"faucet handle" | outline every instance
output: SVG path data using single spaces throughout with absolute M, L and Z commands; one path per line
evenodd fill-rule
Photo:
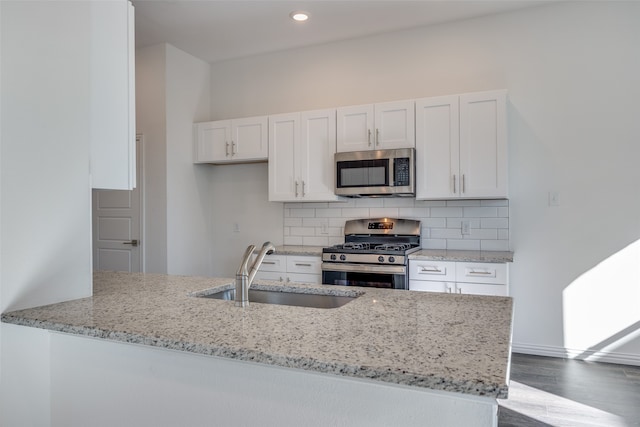
M 236 275 L 248 275 L 248 264 L 249 260 L 255 249 L 255 245 L 249 245 L 246 250 L 244 254 L 240 265 L 237 271 Z

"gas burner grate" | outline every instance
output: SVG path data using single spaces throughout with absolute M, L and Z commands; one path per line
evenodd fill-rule
M 388 244 L 384 244 L 376 246 L 375 247 L 374 249 L 379 250 L 384 250 L 403 251 L 411 248 L 412 245 L 408 243 L 390 243 Z
M 370 243 L 366 242 L 347 242 L 342 245 L 343 250 L 344 249 L 359 250 L 369 250 L 371 246 Z

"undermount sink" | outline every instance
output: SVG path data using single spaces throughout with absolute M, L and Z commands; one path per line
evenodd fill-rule
M 250 303 L 257 303 L 286 305 L 303 307 L 322 308 L 338 308 L 354 300 L 359 295 L 351 296 L 339 296 L 323 294 L 317 294 L 294 292 L 284 292 L 271 290 L 253 289 L 248 289 Z M 235 301 L 235 288 L 225 290 L 205 295 L 198 295 L 201 297 L 206 298 Z

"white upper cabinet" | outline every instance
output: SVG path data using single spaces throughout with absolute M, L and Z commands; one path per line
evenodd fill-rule
M 415 146 L 415 121 L 414 100 L 355 106 L 337 108 L 337 152 L 345 152 L 381 149 L 411 148 Z
M 91 2 L 91 56 L 90 61 L 91 77 L 90 81 L 91 103 L 91 179 L 92 188 L 130 190 L 136 187 L 135 62 L 134 9 L 130 1 L 121 0 L 108 2 Z
M 334 193 L 334 157 L 336 146 L 336 111 L 332 109 L 269 116 L 269 201 L 334 201 L 339 199 Z
M 220 163 L 266 161 L 268 157 L 268 120 L 266 116 L 198 123 L 194 124 L 194 163 Z
M 507 151 L 506 128 L 506 90 L 421 99 L 416 101 L 416 199 L 479 198 L 507 198 Z

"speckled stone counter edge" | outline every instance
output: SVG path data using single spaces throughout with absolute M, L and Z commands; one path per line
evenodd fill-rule
M 123 332 L 102 330 L 97 328 L 72 326 L 53 322 L 22 318 L 10 314 L 2 314 L 2 322 L 23 326 L 37 328 L 69 334 L 181 351 L 210 356 L 228 358 L 289 368 L 293 368 L 349 377 L 376 380 L 391 383 L 451 392 L 506 399 L 508 395 L 508 387 L 481 383 L 473 381 L 453 381 L 436 376 L 426 376 L 416 375 L 409 372 L 389 368 L 382 370 L 364 366 L 335 363 L 328 363 L 308 358 L 274 355 L 237 348 L 230 348 L 223 345 L 219 346 L 209 346 L 181 341 L 170 340 Z
M 476 251 L 454 250 L 422 249 L 410 255 L 408 259 L 442 261 L 475 262 L 500 263 L 513 262 L 514 256 L 514 252 L 504 251 Z M 285 245 L 276 247 L 275 255 L 319 256 L 322 256 L 322 247 L 310 246 Z

